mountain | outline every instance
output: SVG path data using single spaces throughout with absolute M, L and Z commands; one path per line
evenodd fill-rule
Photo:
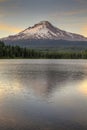
M 42 21 L 42 22 L 36 24 L 32 27 L 30 27 L 15 35 L 14 35 L 4 38 L 0 39 L 6 42 L 7 41 L 11 42 L 13 41 L 28 40 L 61 40 L 76 41 L 87 41 L 87 38 L 81 35 L 72 33 L 65 31 L 62 30 L 58 28 L 53 26 L 50 22 L 46 21 Z
M 14 46 L 17 45 L 21 47 L 25 47 L 33 49 L 39 49 L 44 50 L 42 49 L 49 50 L 47 49 L 54 50 L 60 50 L 58 51 L 64 50 L 64 51 L 68 50 L 68 51 L 70 50 L 75 51 L 79 50 L 80 51 L 87 49 L 87 38 L 81 35 L 72 33 L 65 31 L 62 30 L 58 28 L 53 26 L 50 22 L 46 21 L 43 21 L 39 23 L 34 25 L 33 27 L 30 27 L 22 31 L 15 35 L 9 36 L 5 38 L 0 39 L 2 42 L 3 40 L 6 45 L 10 45 Z

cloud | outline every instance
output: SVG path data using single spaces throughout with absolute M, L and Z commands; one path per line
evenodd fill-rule
M 8 0 L 0 0 L 0 2 L 6 2 L 10 0 Z
M 0 0 L 0 2 L 3 2 L 5 0 Z
M 79 3 L 84 3 L 82 4 L 87 3 L 87 0 L 74 0 Z
M 0 18 L 1 18 L 5 15 L 2 14 L 0 14 Z
M 87 12 L 87 10 L 85 9 L 80 9 L 82 10 L 78 9 L 80 10 L 76 10 L 65 13 L 67 15 L 75 15 Z
M 52 14 L 55 16 L 71 16 L 75 15 L 73 16 L 77 15 L 87 13 L 87 9 L 78 9 L 76 10 L 68 11 L 62 12 L 58 12 Z
M 81 29 L 81 33 L 87 37 L 87 24 L 83 25 Z
M 16 27 L 3 23 L 0 23 L 0 31 L 10 32 L 13 33 L 17 33 L 21 31 L 23 29 Z

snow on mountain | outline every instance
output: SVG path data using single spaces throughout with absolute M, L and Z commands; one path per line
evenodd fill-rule
M 36 39 L 47 39 L 58 40 L 62 39 L 63 40 L 78 41 L 87 41 L 87 38 L 81 35 L 67 32 L 55 27 L 50 23 L 47 21 L 43 21 L 39 23 L 34 25 L 33 27 L 30 27 L 21 32 L 16 35 L 11 36 L 1 39 L 4 40 L 9 40 L 13 41 L 17 40 Z

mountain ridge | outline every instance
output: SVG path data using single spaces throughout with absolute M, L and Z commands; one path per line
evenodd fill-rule
M 71 33 L 60 29 L 54 26 L 48 21 L 42 21 L 38 23 L 31 27 L 29 27 L 26 29 L 18 33 L 19 34 L 9 36 L 5 38 L 1 38 L 2 41 L 10 41 L 25 40 L 42 40 L 40 39 L 45 40 L 61 40 L 76 41 L 87 41 L 87 38 L 82 35 L 74 33 Z

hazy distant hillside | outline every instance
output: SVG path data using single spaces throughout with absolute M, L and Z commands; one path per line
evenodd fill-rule
M 71 41 L 57 40 L 19 40 L 15 41 L 6 41 L 5 44 L 11 45 L 15 45 L 13 46 L 18 45 L 21 47 L 24 47 L 36 49 L 50 49 L 61 50 L 59 51 L 64 50 L 70 50 L 74 51 L 87 49 L 87 42 L 85 41 Z

